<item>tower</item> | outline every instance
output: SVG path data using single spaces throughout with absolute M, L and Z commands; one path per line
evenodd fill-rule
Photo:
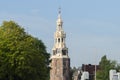
M 51 65 L 50 76 L 50 80 L 70 80 L 70 75 L 69 77 L 70 71 L 70 59 L 68 55 L 68 47 L 67 49 L 65 41 L 66 35 L 66 34 L 63 29 L 62 26 L 63 26 L 63 22 L 61 16 L 61 11 L 59 10 L 58 18 L 56 23 L 57 23 L 56 33 L 55 31 L 54 36 L 54 45 L 52 51 L 53 53 L 51 57 L 51 62 L 50 67 Z

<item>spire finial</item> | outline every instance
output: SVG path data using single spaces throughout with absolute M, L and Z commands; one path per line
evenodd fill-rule
M 59 7 L 59 14 L 61 14 L 61 7 Z

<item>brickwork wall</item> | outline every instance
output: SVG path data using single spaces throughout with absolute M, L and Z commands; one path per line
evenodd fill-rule
M 70 71 L 70 59 L 68 58 L 53 58 L 51 62 L 51 66 L 50 75 L 50 80 L 69 80 L 70 78 L 69 79 L 70 75 L 69 77 Z

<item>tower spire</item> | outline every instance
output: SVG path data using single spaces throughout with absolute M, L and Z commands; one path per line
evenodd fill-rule
M 58 18 L 56 24 L 57 22 L 57 29 L 54 35 L 54 45 L 52 51 L 51 62 L 50 67 L 51 65 L 50 76 L 50 80 L 70 80 L 70 74 L 69 76 L 70 72 L 70 59 L 68 55 L 68 48 L 67 48 L 65 43 L 66 35 L 66 34 L 62 28 L 62 24 L 63 24 L 61 17 L 61 8 L 59 8 L 58 14 Z
M 66 34 L 63 29 L 62 26 L 63 26 L 63 22 L 61 16 L 61 8 L 59 8 L 59 9 L 58 13 L 59 11 L 57 22 L 56 20 L 57 26 L 57 27 L 54 37 L 55 40 L 54 41 L 53 53 L 53 57 L 57 57 L 55 56 L 59 57 L 57 56 L 62 57 L 68 57 L 66 58 L 70 57 L 68 55 L 68 47 L 67 49 L 65 41 L 66 37 Z
M 59 8 L 58 14 L 57 25 L 57 29 L 58 31 L 62 30 L 62 26 L 63 22 L 61 16 L 61 8 Z
M 61 14 L 61 7 L 59 7 L 59 14 Z
M 59 7 L 58 14 L 58 19 L 62 21 L 61 16 L 61 7 Z

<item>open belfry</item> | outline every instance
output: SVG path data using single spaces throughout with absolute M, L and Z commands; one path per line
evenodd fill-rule
M 54 34 L 54 45 L 52 51 L 53 52 L 51 57 L 51 61 L 50 68 L 51 66 L 50 75 L 50 80 L 70 80 L 70 59 L 68 55 L 68 47 L 67 49 L 65 41 L 66 35 L 66 34 L 63 29 L 62 26 L 63 26 L 63 22 L 61 16 L 61 10 L 59 10 L 58 18 L 57 21 L 57 25 L 56 32 Z

